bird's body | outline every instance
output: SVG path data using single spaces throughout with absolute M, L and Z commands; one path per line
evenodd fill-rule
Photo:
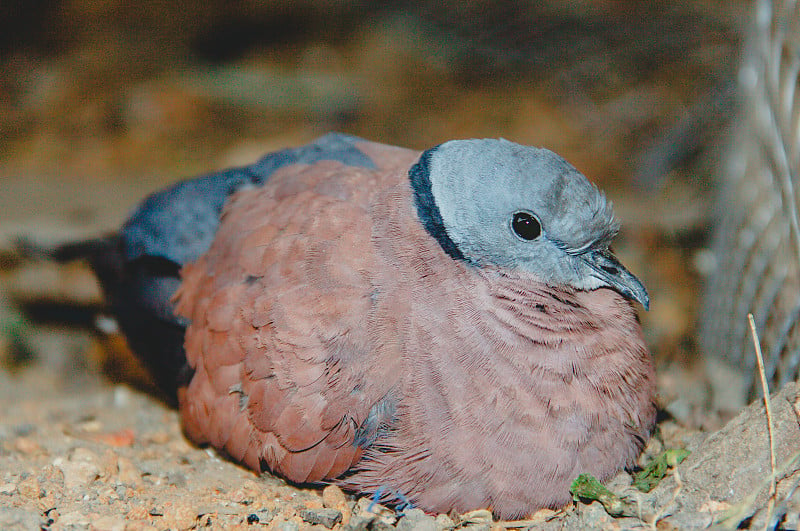
M 238 187 L 227 200 L 209 249 L 184 265 L 175 301 L 176 319 L 185 324 L 186 383 L 177 393 L 185 431 L 193 441 L 214 445 L 255 470 L 267 469 L 296 482 L 333 481 L 356 491 L 403 496 L 424 510 L 448 512 L 488 507 L 507 519 L 569 502 L 569 483 L 581 472 L 604 478 L 633 463 L 654 425 L 654 371 L 630 298 L 647 304 L 645 289 L 607 251 L 616 226 L 603 196 L 556 154 L 503 141 L 451 142 L 422 153 L 336 136 L 365 156 L 358 164 L 340 156 L 285 164 L 270 172 L 267 180 Z

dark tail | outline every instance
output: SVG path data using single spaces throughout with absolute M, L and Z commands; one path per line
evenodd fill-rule
M 178 265 L 166 259 L 144 255 L 132 260 L 126 258 L 123 239 L 117 233 L 103 237 L 48 247 L 20 237 L 15 244 L 22 257 L 39 260 L 51 260 L 62 263 L 78 260 L 86 260 L 98 278 L 103 289 L 109 311 L 116 320 L 131 349 L 146 366 L 156 383 L 170 401 L 175 402 L 179 385 L 185 385 L 189 376 L 183 345 L 186 322 L 174 314 L 171 299 L 180 282 Z

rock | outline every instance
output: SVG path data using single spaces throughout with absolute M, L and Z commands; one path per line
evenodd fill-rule
M 177 471 L 172 471 L 167 473 L 164 479 L 168 485 L 174 486 L 178 488 L 182 488 L 186 486 L 187 481 L 186 476 L 184 473 Z
M 373 523 L 376 519 L 376 515 L 353 515 L 350 519 L 348 523 L 343 526 L 342 531 L 364 531 L 368 529 L 376 529 Z
M 646 512 L 672 515 L 664 521 L 678 528 L 707 525 L 724 517 L 727 512 L 725 507 L 746 505 L 742 518 L 752 515 L 755 509 L 766 506 L 768 484 L 765 480 L 770 474 L 769 442 L 763 400 L 758 399 L 718 431 L 709 435 L 676 470 L 681 482 L 678 486 L 674 474 L 666 477 L 646 500 Z M 771 399 L 778 479 L 793 475 L 798 469 L 797 463 L 785 470 L 780 469 L 797 453 L 797 442 L 800 438 L 800 427 L 795 406 L 800 398 L 800 386 L 792 381 Z M 674 499 L 676 487 L 683 492 L 695 492 L 699 495 Z M 758 519 L 753 519 L 753 529 L 758 526 Z
M 486 524 L 492 525 L 493 517 L 491 511 L 484 509 L 480 509 L 478 510 L 470 511 L 461 515 L 459 525 L 464 526 Z
M 298 523 L 292 520 L 285 520 L 277 523 L 274 529 L 277 531 L 299 531 L 300 527 Z
M 49 515 L 55 519 L 55 524 L 58 528 L 65 529 L 88 529 L 91 522 L 88 517 L 84 514 L 84 511 L 78 510 L 71 511 L 59 516 L 57 515 Z
M 251 525 L 258 524 L 263 525 L 267 525 L 273 520 L 275 516 L 275 512 L 268 509 L 262 509 L 248 515 L 246 519 L 246 522 Z
M 79 487 L 84 487 L 99 478 L 101 474 L 101 470 L 98 463 L 100 458 L 96 454 L 85 448 L 78 447 L 74 449 L 66 461 L 58 457 L 53 464 L 57 467 L 60 468 L 64 476 L 64 482 L 67 489 L 71 489 Z
M 121 483 L 133 486 L 139 486 L 141 483 L 141 473 L 133 462 L 129 459 L 122 457 L 117 458 L 118 481 Z
M 330 529 L 342 520 L 342 514 L 339 510 L 327 508 L 317 508 L 313 509 L 304 509 L 299 512 L 300 517 L 306 522 L 312 524 L 319 524 Z
M 128 521 L 143 520 L 147 520 L 151 516 L 151 512 L 142 506 L 135 506 L 128 511 L 125 516 Z
M 349 502 L 343 491 L 337 485 L 327 485 L 322 492 L 322 499 L 324 508 L 339 510 L 342 514 L 341 524 L 345 525 L 349 523 L 352 517 L 354 503 Z
M 28 509 L 15 507 L 8 507 L 0 511 L 0 529 L 39 529 L 44 527 L 44 523 L 39 514 Z
M 17 484 L 17 489 L 22 497 L 28 500 L 38 500 L 42 495 L 42 490 L 38 479 L 34 476 L 30 476 Z
M 15 450 L 23 454 L 29 455 L 36 454 L 40 453 L 42 450 L 39 444 L 34 440 L 30 437 L 25 436 L 21 436 L 15 440 L 14 445 Z
M 396 522 L 396 513 L 382 504 L 373 502 L 369 497 L 358 498 L 354 511 L 355 514 L 367 516 L 372 515 L 384 520 L 391 525 Z
M 391 531 L 396 529 L 395 526 L 388 523 L 383 519 L 377 518 L 369 525 L 369 531 Z
M 114 516 L 104 516 L 93 520 L 90 525 L 90 529 L 93 531 L 125 531 L 126 527 L 125 521 L 123 518 Z
M 197 524 L 198 518 L 197 511 L 189 499 L 184 502 L 175 502 L 171 508 L 165 505 L 164 512 L 163 521 L 170 529 L 187 530 L 193 528 Z
M 328 485 L 323 489 L 322 494 L 323 503 L 324 507 L 331 509 L 337 509 L 341 510 L 342 505 L 346 505 L 347 501 L 345 494 L 337 485 Z
M 448 515 L 444 514 L 440 514 L 435 517 L 435 521 L 437 529 L 442 530 L 447 530 L 455 528 L 455 523 Z
M 398 522 L 395 529 L 406 531 L 412 531 L 416 530 L 421 531 L 437 531 L 438 529 L 435 518 L 432 516 L 428 515 L 420 509 L 415 508 L 407 510 L 402 518 Z
M 758 399 L 720 430 L 708 437 L 680 468 L 684 481 L 695 483 L 711 494 L 713 499 L 734 503 L 742 500 L 763 485 L 760 496 L 765 499 L 767 489 L 764 479 L 769 476 L 769 441 L 767 433 L 767 422 L 762 399 Z M 774 394 L 771 403 L 772 407 L 776 461 L 778 465 L 785 463 L 797 452 L 797 443 L 800 439 L 800 427 L 794 406 L 800 394 L 800 387 L 795 383 L 789 383 L 778 394 Z
M 589 529 L 605 529 L 610 528 L 615 520 L 614 517 L 610 516 L 600 502 L 595 501 L 587 505 L 581 505 L 579 511 L 581 525 L 585 525 Z

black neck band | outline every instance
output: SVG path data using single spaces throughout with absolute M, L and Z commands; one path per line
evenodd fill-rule
M 447 233 L 441 214 L 432 193 L 430 177 L 430 160 L 436 146 L 424 152 L 417 163 L 410 168 L 409 177 L 414 193 L 414 199 L 417 210 L 418 217 L 429 234 L 435 238 L 445 252 L 454 259 L 464 260 L 465 257 Z

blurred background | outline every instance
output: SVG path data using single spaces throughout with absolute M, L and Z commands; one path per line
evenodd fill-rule
M 113 231 L 142 196 L 170 182 L 227 166 L 253 162 L 267 151 L 306 142 L 331 129 L 421 150 L 451 138 L 500 137 L 557 151 L 608 193 L 624 226 L 615 250 L 651 292 L 652 308 L 641 315 L 648 342 L 659 364 L 660 404 L 688 423 L 702 425 L 715 422 L 699 412 L 707 398 L 696 338 L 698 296 L 708 264 L 709 227 L 717 176 L 728 145 L 730 125 L 737 112 L 736 77 L 751 5 L 742 0 L 585 0 L 529 2 L 502 0 L 364 2 L 359 0 L 152 2 L 121 0 L 4 0 L 0 8 L 0 353 L 11 382 L 1 393 L 58 393 L 100 382 L 132 379 L 120 343 L 95 333 L 95 315 L 100 309 L 100 291 L 85 266 L 57 267 L 23 261 L 12 249 L 13 238 L 21 234 L 47 244 Z

